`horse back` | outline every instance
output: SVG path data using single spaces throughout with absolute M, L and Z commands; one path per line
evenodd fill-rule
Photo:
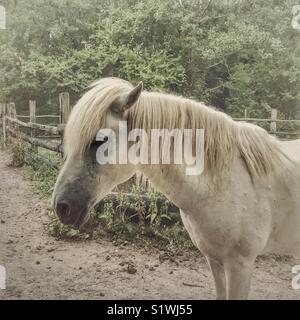
M 300 139 L 297 140 L 285 141 L 281 143 L 284 151 L 290 158 L 294 160 L 300 164 Z
M 274 205 L 273 210 L 273 221 L 272 232 L 269 239 L 269 242 L 265 249 L 265 252 L 269 252 L 283 254 L 294 254 L 300 257 L 300 200 L 299 196 L 300 190 L 300 139 L 289 141 L 281 142 L 283 150 L 288 157 L 293 160 L 293 165 L 290 166 L 290 170 L 279 170 L 280 173 L 276 176 L 273 186 L 274 193 L 272 194 L 271 201 Z

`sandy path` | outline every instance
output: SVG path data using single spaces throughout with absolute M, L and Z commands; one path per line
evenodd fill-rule
M 7 272 L 7 290 L 0 290 L 0 299 L 152 299 L 214 299 L 214 291 L 212 279 L 208 268 L 201 256 L 190 255 L 178 257 L 175 261 L 160 261 L 159 257 L 162 253 L 157 250 L 141 249 L 130 245 L 117 247 L 105 240 L 93 240 L 76 242 L 64 241 L 58 241 L 48 235 L 45 226 L 48 220 L 46 213 L 49 206 L 46 200 L 41 200 L 32 190 L 30 182 L 25 179 L 23 169 L 9 167 L 10 159 L 6 153 L 0 150 L 0 265 L 5 265 Z M 291 266 L 300 262 L 293 259 L 275 259 L 272 255 L 258 259 L 254 273 L 250 298 L 267 299 L 300 299 L 300 290 L 292 290 L 291 285 Z M 128 265 L 133 264 L 137 271 L 132 274 L 128 272 Z M 197 287 L 188 286 L 182 283 L 197 285 Z

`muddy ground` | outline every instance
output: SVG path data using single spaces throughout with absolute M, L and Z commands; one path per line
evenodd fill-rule
M 190 252 L 170 260 L 164 258 L 164 252 L 153 248 L 143 248 L 130 244 L 116 246 L 109 241 L 103 239 L 80 241 L 55 240 L 47 231 L 49 201 L 40 198 L 33 190 L 32 183 L 26 178 L 25 169 L 11 167 L 9 155 L 0 149 L 0 264 L 6 267 L 7 275 L 6 290 L 0 290 L 0 299 L 214 299 L 214 290 L 212 277 L 203 257 Z M 250 298 L 255 299 L 300 299 L 300 290 L 293 290 L 291 286 L 292 272 L 292 266 L 300 263 L 299 259 L 269 255 L 257 258 L 253 277 Z

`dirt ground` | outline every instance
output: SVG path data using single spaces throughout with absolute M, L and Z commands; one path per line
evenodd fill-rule
M 48 221 L 47 212 L 50 203 L 40 198 L 34 192 L 30 181 L 25 178 L 24 169 L 9 167 L 10 159 L 6 152 L 0 150 L 0 265 L 5 266 L 7 274 L 6 290 L 0 290 L 0 299 L 214 299 L 214 290 L 212 277 L 203 257 L 188 253 L 173 260 L 162 260 L 163 252 L 156 249 L 142 249 L 129 244 L 117 246 L 105 240 L 69 241 L 57 240 L 48 234 L 46 227 Z M 258 258 L 254 271 L 250 299 L 300 299 L 300 290 L 293 290 L 291 286 L 292 273 L 291 269 L 293 265 L 300 264 L 300 260 L 293 258 L 280 258 L 271 255 Z

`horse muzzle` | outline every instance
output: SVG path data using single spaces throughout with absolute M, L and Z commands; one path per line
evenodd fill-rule
M 88 219 L 89 206 L 84 206 L 78 202 L 73 202 L 66 200 L 68 199 L 63 199 L 59 197 L 56 197 L 53 202 L 53 208 L 59 219 L 64 225 L 67 225 L 72 226 L 77 229 L 81 227 L 84 223 L 85 224 Z

